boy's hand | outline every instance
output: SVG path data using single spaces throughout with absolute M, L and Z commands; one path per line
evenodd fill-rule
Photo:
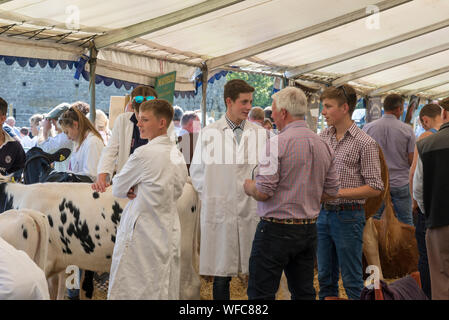
M 105 192 L 106 188 L 110 186 L 110 184 L 108 181 L 108 173 L 102 173 L 98 174 L 96 182 L 91 185 L 91 186 L 94 191 L 101 192 L 99 193 Z
M 134 187 L 130 188 L 130 189 L 127 194 L 128 199 L 133 200 L 135 197 L 136 199 L 136 194 L 134 192 Z

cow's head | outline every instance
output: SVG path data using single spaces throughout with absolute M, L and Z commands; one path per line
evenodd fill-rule
M 32 147 L 26 154 L 26 162 L 23 171 L 24 180 L 25 184 L 31 184 L 46 181 L 46 178 L 51 171 L 51 162 L 58 162 L 66 160 L 70 154 L 71 150 L 67 148 L 62 148 L 52 154 L 46 153 L 42 149 L 37 147 Z

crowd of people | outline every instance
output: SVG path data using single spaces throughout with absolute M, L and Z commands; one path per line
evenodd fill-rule
M 446 207 L 448 142 L 449 100 L 424 106 L 418 117 L 426 131 L 416 142 L 412 127 L 399 120 L 404 108 L 404 98 L 393 93 L 384 99 L 384 116 L 360 129 L 351 118 L 358 98 L 356 92 L 349 84 L 327 88 L 321 93 L 322 114 L 329 126 L 318 135 L 309 129 L 305 120 L 308 104 L 306 96 L 300 88 L 288 87 L 274 94 L 272 106 L 264 109 L 252 106 L 254 88 L 242 80 L 234 79 L 226 83 L 224 90 L 225 115 L 201 129 L 199 111 L 184 111 L 159 98 L 151 86 L 138 86 L 133 91 L 125 112 L 118 116 L 109 132 L 106 114 L 97 111 L 95 126 L 88 119 L 89 106 L 85 103 L 61 104 L 45 115 L 35 115 L 30 118 L 31 135 L 9 123 L 9 132 L 16 134 L 16 141 L 4 129 L 0 138 L 0 170 L 3 175 L 12 173 L 24 165 L 25 153 L 22 146 L 39 147 L 48 153 L 64 146 L 72 150 L 71 156 L 56 171 L 69 171 L 76 177 L 62 181 L 90 182 L 93 190 L 104 193 L 111 184 L 114 196 L 131 199 L 122 215 L 112 258 L 108 299 L 176 299 L 179 295 L 179 254 L 180 228 L 175 202 L 181 195 L 185 183 L 189 178 L 201 201 L 201 232 L 199 274 L 213 277 L 213 298 L 221 300 L 230 299 L 230 280 L 240 274 L 249 274 L 247 294 L 249 299 L 274 299 L 284 271 L 292 299 L 316 299 L 313 283 L 315 262 L 318 264 L 319 299 L 338 296 L 338 282 L 340 274 L 348 299 L 359 299 L 364 286 L 362 262 L 363 234 L 365 219 L 364 205 L 367 199 L 379 196 L 385 187 L 381 175 L 380 147 L 384 154 L 389 172 L 389 190 L 397 218 L 404 223 L 415 226 L 420 258 L 419 265 L 423 290 L 430 299 L 449 299 L 448 255 L 449 217 L 444 211 Z M 7 103 L 0 98 L 0 125 L 6 121 Z M 381 219 L 383 205 L 374 218 Z M 73 291 L 68 295 L 75 298 L 78 292 Z

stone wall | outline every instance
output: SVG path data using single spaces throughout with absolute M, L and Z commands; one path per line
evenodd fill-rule
M 49 66 L 42 68 L 38 65 L 34 67 L 27 66 L 21 67 L 16 62 L 10 66 L 6 65 L 4 61 L 0 61 L 0 96 L 13 106 L 17 126 L 29 126 L 28 118 L 36 113 L 46 113 L 59 103 L 80 101 L 90 102 L 89 87 L 89 82 L 85 81 L 82 77 L 78 80 L 74 79 L 75 69 L 62 69 L 59 65 L 53 69 Z M 223 87 L 226 81 L 225 76 L 208 86 L 208 93 L 207 106 L 208 115 L 218 119 L 225 110 L 223 99 Z M 131 92 L 124 87 L 117 89 L 113 84 L 109 87 L 101 83 L 96 86 L 96 107 L 108 113 L 110 96 L 120 96 Z M 185 110 L 192 110 L 199 109 L 201 105 L 202 94 L 200 86 L 197 95 L 193 98 L 174 98 L 174 105 L 178 105 Z

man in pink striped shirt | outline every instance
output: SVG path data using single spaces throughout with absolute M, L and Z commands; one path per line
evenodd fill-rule
M 333 151 L 319 136 L 307 128 L 304 116 L 307 109 L 307 98 L 299 88 L 288 87 L 273 95 L 272 116 L 281 133 L 271 138 L 265 155 L 259 163 L 259 173 L 254 180 L 246 180 L 244 186 L 246 193 L 258 201 L 258 214 L 261 218 L 257 228 L 253 243 L 249 264 L 248 299 L 274 299 L 282 273 L 285 272 L 292 299 L 315 299 L 315 291 L 313 286 L 314 270 L 314 260 L 317 242 L 316 222 L 320 209 L 320 202 L 323 195 L 337 196 L 339 188 L 339 181 L 334 162 Z

